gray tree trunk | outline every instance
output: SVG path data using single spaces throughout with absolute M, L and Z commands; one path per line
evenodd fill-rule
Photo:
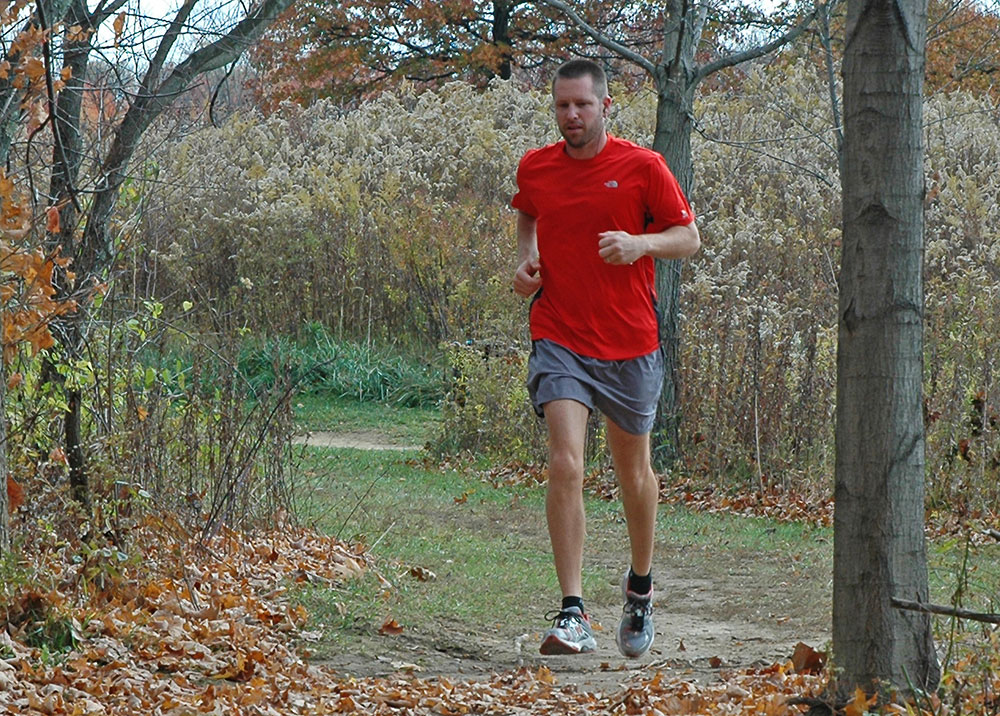
M 7 388 L 6 369 L 1 356 L 0 359 L 0 480 L 4 483 L 0 487 L 0 556 L 8 552 L 10 548 L 10 534 L 8 509 L 7 476 L 8 470 L 7 447 L 6 407 L 5 405 Z
M 660 394 L 652 441 L 654 466 L 659 470 L 667 470 L 679 456 L 680 424 L 680 386 L 678 378 L 678 357 L 680 345 L 678 318 L 683 261 L 657 259 L 656 264 L 656 288 L 660 326 L 660 337 L 664 358 L 664 384 Z M 692 196 L 694 174 L 691 147 L 691 138 L 694 96 L 698 85 L 689 72 L 679 71 L 672 76 L 667 74 L 667 68 L 660 66 L 657 81 L 658 87 L 657 120 L 652 148 L 663 156 L 686 196 Z M 682 70 L 676 64 L 673 69 Z
M 923 290 L 923 169 L 922 88 L 926 26 L 926 0 L 849 0 L 847 38 L 843 67 L 845 135 L 843 149 L 843 250 L 840 287 L 836 438 L 833 646 L 839 693 L 848 695 L 857 687 L 885 694 L 886 685 L 902 690 L 935 688 L 940 676 L 928 615 L 898 611 L 891 606 L 892 597 L 929 602 L 924 532 L 924 435 L 922 410 Z

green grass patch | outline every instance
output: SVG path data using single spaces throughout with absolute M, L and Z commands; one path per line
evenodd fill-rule
M 335 432 L 372 431 L 380 432 L 401 443 L 421 445 L 433 438 L 440 426 L 440 412 L 434 408 L 401 406 L 379 402 L 360 402 L 352 398 L 334 397 L 318 394 L 300 394 L 294 399 L 296 427 L 302 431 L 331 431 Z
M 545 520 L 541 491 L 523 488 L 498 490 L 462 472 L 441 469 L 401 455 L 345 449 L 310 449 L 306 465 L 317 478 L 308 509 L 318 528 L 368 546 L 375 559 L 378 576 L 371 574 L 340 592 L 309 588 L 300 596 L 317 624 L 322 624 L 326 635 L 324 649 L 335 651 L 343 641 L 374 634 L 386 619 L 392 618 L 407 628 L 430 629 L 449 620 L 478 621 L 484 619 L 538 621 L 545 610 L 537 597 L 558 592 L 548 550 L 520 532 L 512 522 Z

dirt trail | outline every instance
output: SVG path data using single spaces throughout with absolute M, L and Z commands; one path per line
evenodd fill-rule
M 400 674 L 429 678 L 439 676 L 455 680 L 481 678 L 524 666 L 551 668 L 559 684 L 574 684 L 590 691 L 605 691 L 659 671 L 706 681 L 729 669 L 780 662 L 790 658 L 798 641 L 822 650 L 829 640 L 829 584 L 816 576 L 798 572 L 792 556 L 726 551 L 716 554 L 710 547 L 674 541 L 657 545 L 655 615 L 657 632 L 653 650 L 640 660 L 626 660 L 616 651 L 614 629 L 620 615 L 621 602 L 588 600 L 588 608 L 595 626 L 599 649 L 593 654 L 570 657 L 543 657 L 536 652 L 542 631 L 547 627 L 540 610 L 538 622 L 529 626 L 504 624 L 502 614 L 486 625 L 453 622 L 409 626 L 400 636 L 360 636 L 349 650 L 324 658 L 324 662 L 347 676 L 361 677 Z M 535 515 L 515 510 L 505 513 L 503 523 L 476 523 L 476 529 L 514 530 L 527 540 L 547 545 L 547 534 Z M 311 434 L 309 444 L 391 450 L 403 448 L 390 438 L 370 432 L 361 434 Z M 621 544 L 602 544 L 588 540 L 586 559 L 589 565 L 607 567 L 612 574 L 621 560 Z M 457 511 L 446 519 L 463 519 L 464 512 Z M 604 590 L 612 596 L 618 589 Z
M 349 448 L 365 450 L 403 451 L 420 450 L 423 446 L 412 444 L 404 444 L 376 431 L 367 430 L 365 431 L 333 432 L 329 431 L 312 431 L 304 435 L 296 436 L 292 442 L 296 444 L 305 444 L 318 447 L 337 448 Z

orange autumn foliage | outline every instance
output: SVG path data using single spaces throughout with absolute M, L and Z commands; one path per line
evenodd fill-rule
M 53 274 L 57 267 L 65 269 L 70 261 L 59 256 L 58 251 L 48 255 L 40 249 L 26 250 L 19 246 L 0 240 L 0 313 L 3 359 L 8 365 L 12 362 L 20 345 L 26 343 L 34 354 L 55 344 L 48 324 L 53 318 L 75 311 L 76 301 L 58 299 L 53 281 Z M 73 280 L 72 272 L 66 272 L 67 280 Z
M 21 485 L 8 474 L 6 478 L 7 502 L 7 508 L 10 513 L 15 512 L 20 506 L 24 504 L 24 491 Z
M 926 76 L 926 90 L 928 94 L 963 90 L 978 94 L 987 94 L 996 99 L 1000 96 L 1000 83 L 996 80 L 1000 73 L 1000 13 L 974 0 L 931 0 L 928 6 L 929 27 L 927 45 Z

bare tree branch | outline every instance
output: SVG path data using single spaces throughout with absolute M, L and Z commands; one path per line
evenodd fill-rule
M 222 67 L 235 61 L 290 4 L 293 0 L 264 0 L 252 13 L 238 23 L 226 34 L 215 41 L 195 51 L 173 69 L 167 78 L 153 91 L 141 94 L 130 107 L 118 128 L 102 167 L 82 246 L 83 255 L 77 257 L 75 267 L 84 276 L 97 274 L 109 262 L 113 253 L 108 243 L 107 226 L 117 199 L 118 191 L 125 179 L 127 166 L 145 130 L 191 83 L 197 75 Z
M 168 56 L 182 30 L 194 9 L 198 0 L 186 0 L 178 11 L 160 42 L 141 83 L 142 90 L 146 93 L 151 93 L 157 82 L 159 82 L 161 72 Z
M 822 6 L 818 4 L 813 6 L 812 10 L 804 16 L 800 22 L 781 36 L 767 43 L 725 56 L 701 66 L 697 69 L 697 80 L 703 79 L 723 69 L 735 66 L 768 54 L 792 42 L 800 36 L 814 20 Z
M 572 22 L 589 35 L 599 44 L 611 51 L 638 65 L 652 75 L 656 72 L 655 66 L 651 61 L 627 47 L 605 35 L 590 25 L 570 6 L 562 0 L 539 0 L 543 3 L 564 13 Z
M 827 85 L 831 108 L 833 115 L 833 122 L 836 141 L 836 147 L 838 158 L 841 154 L 843 143 L 843 130 L 839 99 L 838 99 L 830 23 L 831 16 L 840 0 L 831 0 L 825 4 L 817 15 L 820 20 L 821 43 L 823 47 L 827 78 Z
M 986 623 L 1000 624 L 1000 614 L 983 613 L 975 612 L 959 608 L 917 602 L 892 598 L 892 605 L 899 609 L 949 616 Z

